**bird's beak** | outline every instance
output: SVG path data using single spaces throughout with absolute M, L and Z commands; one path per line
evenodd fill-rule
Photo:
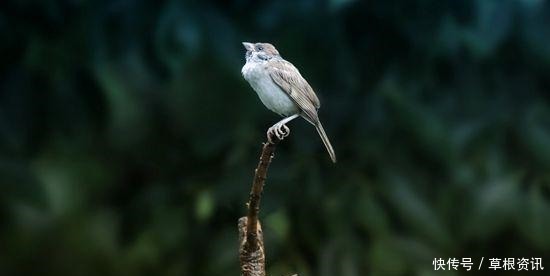
M 254 47 L 254 44 L 252 43 L 246 42 L 242 42 L 243 45 L 247 51 L 253 51 Z

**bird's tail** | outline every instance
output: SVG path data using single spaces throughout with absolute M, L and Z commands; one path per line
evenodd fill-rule
M 336 163 L 336 156 L 333 148 L 320 122 L 317 122 L 315 125 L 317 131 L 321 138 L 321 139 L 325 146 L 328 152 L 333 163 Z

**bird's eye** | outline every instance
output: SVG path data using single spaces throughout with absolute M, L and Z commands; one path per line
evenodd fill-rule
M 258 48 L 258 51 L 263 51 L 264 50 L 263 46 L 258 46 L 257 50 Z

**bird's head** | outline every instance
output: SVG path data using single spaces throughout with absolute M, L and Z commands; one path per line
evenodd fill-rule
M 272 44 L 268 43 L 255 43 L 243 42 L 243 46 L 245 47 L 246 51 L 246 56 L 245 56 L 247 61 L 263 61 L 271 59 L 271 58 L 280 56 L 277 50 Z

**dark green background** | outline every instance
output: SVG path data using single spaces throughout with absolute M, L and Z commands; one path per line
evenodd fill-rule
M 299 119 L 289 124 L 293 132 L 278 149 L 266 185 L 261 214 L 265 233 L 269 275 L 441 275 L 433 271 L 433 258 L 472 257 L 477 264 L 481 258 L 502 257 L 541 257 L 550 270 L 550 2 L 542 0 L 324 1 L 85 1 L 2 1 L 0 13 L 0 275 L 238 275 L 237 219 L 244 214 L 247 196 L 266 129 L 280 118 L 266 109 L 240 74 L 245 59 L 241 41 L 274 43 L 285 58 L 297 66 L 321 98 L 320 116 L 340 161 L 333 166 L 313 127 Z M 468 274 L 486 275 L 488 270 Z

